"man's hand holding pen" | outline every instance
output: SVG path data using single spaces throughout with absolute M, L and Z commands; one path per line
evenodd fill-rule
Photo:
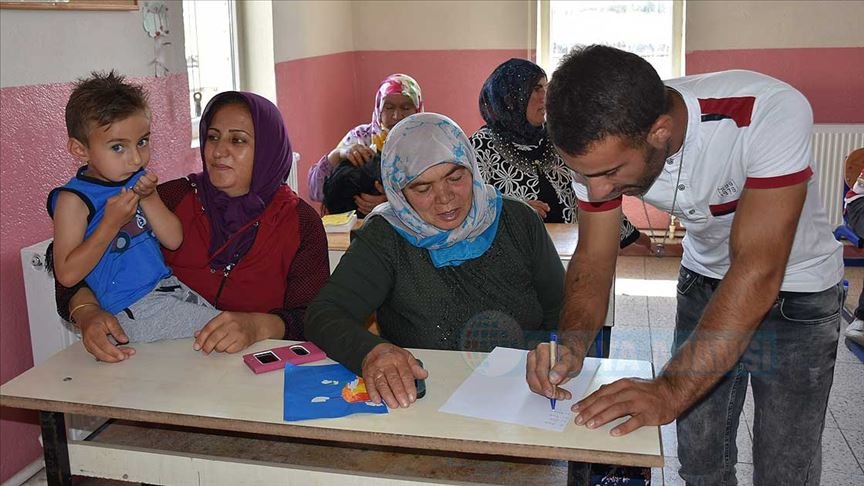
M 528 353 L 526 373 L 526 379 L 532 392 L 557 400 L 568 400 L 572 398 L 570 392 L 558 386 L 565 383 L 572 377 L 578 375 L 582 368 L 584 353 L 578 354 L 574 353 L 571 343 L 560 338 L 557 344 L 557 363 L 554 367 L 550 367 L 550 343 L 541 343 L 533 350 Z

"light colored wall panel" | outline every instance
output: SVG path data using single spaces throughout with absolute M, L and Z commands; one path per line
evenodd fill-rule
M 289 1 L 280 0 L 273 2 L 274 55 L 276 63 L 291 60 L 349 51 L 353 51 L 353 26 L 352 11 L 354 2 L 346 1 L 293 0 Z M 364 4 L 368 2 L 358 2 Z
M 738 49 L 789 48 L 864 47 L 864 1 L 831 0 L 813 1 L 747 1 L 688 1 L 686 5 L 686 51 Z
M 440 0 L 395 2 L 386 0 L 360 1 L 354 4 L 354 48 L 359 51 L 372 50 L 433 50 L 456 49 L 506 49 L 533 48 L 536 42 L 536 3 L 531 0 L 488 1 L 484 0 Z
M 154 67 L 150 63 L 154 58 L 155 41 L 144 32 L 140 11 L 90 11 L 1 9 L 0 14 L 0 57 L 2 64 L 0 71 L 0 87 L 21 86 L 65 82 L 86 76 L 90 71 L 115 69 L 130 77 L 154 76 Z M 163 48 L 164 61 L 171 74 L 185 73 L 185 65 L 182 10 L 180 1 L 168 1 L 168 21 L 170 33 L 162 39 L 172 44 Z

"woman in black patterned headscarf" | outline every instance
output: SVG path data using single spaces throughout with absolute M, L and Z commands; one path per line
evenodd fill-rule
M 543 69 L 531 61 L 513 58 L 498 66 L 484 83 L 479 100 L 480 111 L 486 123 L 471 138 L 484 180 L 498 188 L 503 194 L 525 201 L 548 223 L 575 223 L 577 214 L 575 193 L 572 188 L 572 174 L 549 141 L 545 127 L 545 109 L 544 102 L 547 77 Z M 625 218 L 622 223 L 621 248 L 640 239 L 641 233 Z M 650 242 L 646 236 L 641 238 L 648 247 Z

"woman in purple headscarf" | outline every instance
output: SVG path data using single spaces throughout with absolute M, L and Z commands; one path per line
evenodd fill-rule
M 303 339 L 303 323 L 306 306 L 317 294 L 329 275 L 326 238 L 319 215 L 284 183 L 291 168 L 291 147 L 279 109 L 268 100 L 252 93 L 226 92 L 215 96 L 205 110 L 200 123 L 200 133 L 205 136 L 201 149 L 204 166 L 203 172 L 161 184 L 158 191 L 165 204 L 177 215 L 183 226 L 183 244 L 175 251 L 163 250 L 166 262 L 178 278 L 222 312 L 195 333 L 194 349 L 209 352 L 237 352 L 258 341 L 269 338 Z M 135 353 L 130 347 L 118 348 L 107 338 L 110 334 L 118 344 L 128 343 L 128 339 L 114 317 L 100 308 L 91 292 L 86 288 L 58 289 L 58 309 L 63 317 L 68 317 L 68 309 L 79 308 L 74 320 L 80 330 L 85 347 L 99 360 L 120 361 Z

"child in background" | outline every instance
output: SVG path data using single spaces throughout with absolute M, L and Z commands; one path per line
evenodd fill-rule
M 847 193 L 844 200 L 847 223 L 859 237 L 864 237 L 864 170 L 862 170 L 859 175 L 856 181 Z M 860 345 L 864 347 L 864 290 L 859 297 L 858 305 L 854 313 L 854 320 L 849 325 L 845 331 L 845 336 Z M 847 167 L 851 164 L 861 164 L 864 157 L 864 149 L 859 149 L 850 154 L 846 161 Z
M 53 262 L 55 278 L 64 286 L 72 287 L 84 279 L 103 308 L 115 316 L 131 341 L 144 342 L 190 336 L 219 313 L 209 303 L 180 282 L 165 264 L 159 244 L 173 251 L 181 245 L 183 237 L 181 222 L 164 204 L 156 191 L 158 176 L 144 169 L 150 161 L 150 113 L 144 88 L 126 82 L 124 77 L 111 72 L 107 74 L 92 73 L 91 77 L 78 82 L 67 103 L 65 117 L 69 139 L 67 148 L 71 155 L 85 164 L 66 185 L 54 189 L 49 193 L 47 206 L 54 223 Z M 91 303 L 73 307 L 69 318 L 74 321 L 75 311 Z

